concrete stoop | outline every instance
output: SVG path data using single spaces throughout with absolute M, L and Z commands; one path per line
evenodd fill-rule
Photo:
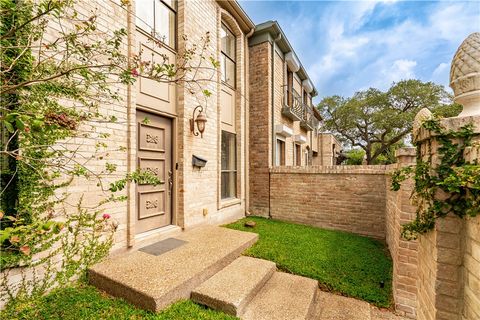
M 264 319 L 273 320 L 281 320 L 310 319 L 313 313 L 315 300 L 318 284 L 315 280 L 276 271 L 276 267 L 273 262 L 247 257 L 240 257 L 231 264 L 193 291 L 191 297 L 193 301 L 238 317 L 247 320 L 260 320 Z
M 193 291 L 191 297 L 193 301 L 207 306 L 213 309 L 219 310 L 231 315 L 240 316 L 243 312 L 246 306 L 262 288 L 265 284 L 272 276 L 276 269 L 275 263 L 269 261 L 245 257 L 238 257 L 235 261 L 205 282 Z
M 181 240 L 184 244 L 172 250 L 156 256 L 142 251 L 137 251 L 108 259 L 90 268 L 88 272 L 89 282 L 93 285 L 113 296 L 120 297 L 141 308 L 157 312 L 180 299 L 188 299 L 193 289 L 197 287 L 236 259 L 248 248 L 258 240 L 258 234 L 211 226 L 206 226 L 185 232 L 174 239 Z

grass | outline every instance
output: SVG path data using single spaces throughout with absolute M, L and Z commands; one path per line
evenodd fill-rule
M 18 303 L 14 306 L 10 306 L 5 310 L 0 313 L 0 319 L 27 319 L 44 320 L 63 319 L 61 320 L 94 319 L 140 319 L 163 320 L 182 320 L 187 319 L 210 320 L 232 320 L 237 318 L 204 307 L 196 304 L 189 300 L 180 301 L 174 304 L 167 309 L 157 314 L 139 309 L 121 299 L 116 298 L 112 298 L 98 291 L 93 287 L 85 285 L 81 286 L 55 290 L 47 295 L 36 300 L 22 303 Z
M 361 299 L 372 303 L 380 307 L 391 307 L 391 300 L 392 262 L 384 244 L 379 241 L 349 233 L 322 229 L 314 227 L 255 217 L 249 217 L 225 226 L 234 229 L 259 233 L 259 241 L 244 253 L 249 256 L 274 261 L 280 270 L 318 280 L 322 289 Z M 247 220 L 255 221 L 257 225 L 253 228 L 243 226 Z M 381 283 L 385 283 L 383 289 Z

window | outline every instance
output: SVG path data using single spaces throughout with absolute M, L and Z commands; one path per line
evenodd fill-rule
M 297 166 L 301 166 L 301 145 L 297 144 L 295 144 L 295 165 Z
M 235 198 L 236 196 L 237 165 L 236 164 L 236 135 L 232 133 L 226 131 L 222 131 L 221 144 L 221 199 Z
M 276 154 L 275 152 L 276 158 L 275 165 L 277 166 L 281 166 L 285 165 L 285 143 L 283 140 L 277 139 L 276 142 Z
M 232 87 L 235 87 L 236 71 L 236 40 L 234 34 L 223 24 L 222 24 L 220 33 L 221 37 L 221 67 L 222 81 Z
M 144 30 L 170 47 L 174 49 L 176 44 L 175 33 L 176 7 L 176 0 L 136 0 L 136 23 L 138 27 Z

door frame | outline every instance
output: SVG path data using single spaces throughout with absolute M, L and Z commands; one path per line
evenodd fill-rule
M 178 117 L 174 115 L 164 112 L 139 105 L 135 105 L 135 115 L 137 114 L 137 110 L 144 112 L 150 113 L 154 115 L 170 119 L 172 123 L 172 137 L 171 141 L 172 147 L 172 156 L 171 154 L 172 161 L 173 183 L 171 197 L 171 211 L 172 219 L 171 226 L 178 226 L 177 205 L 177 196 L 178 172 L 177 168 L 178 158 L 177 154 L 178 150 L 177 139 Z M 135 217 L 138 207 L 137 208 L 138 202 L 137 197 L 134 197 L 134 206 L 135 210 L 131 211 L 128 220 L 132 224 L 128 227 L 135 231 Z M 140 238 L 146 235 L 160 233 L 162 229 L 170 227 L 168 226 L 153 229 L 139 234 L 135 234 L 134 239 Z M 135 128 L 135 139 L 138 139 L 138 132 Z M 138 157 L 137 151 L 138 145 L 135 149 L 135 158 Z M 135 125 L 138 123 L 135 117 Z M 137 170 L 137 163 L 135 167 Z M 130 246 L 134 244 L 131 242 Z

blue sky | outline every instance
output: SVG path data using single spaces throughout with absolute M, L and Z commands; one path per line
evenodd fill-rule
M 402 1 L 398 0 L 378 1 L 275 1 L 239 0 L 242 6 L 256 24 L 269 20 L 277 20 L 280 24 L 319 92 L 318 102 L 321 97 L 335 94 L 349 96 L 357 91 L 371 87 L 386 89 L 395 81 L 412 78 L 435 82 L 448 87 L 450 63 L 455 51 L 466 36 L 475 31 L 480 31 L 480 1 Z

